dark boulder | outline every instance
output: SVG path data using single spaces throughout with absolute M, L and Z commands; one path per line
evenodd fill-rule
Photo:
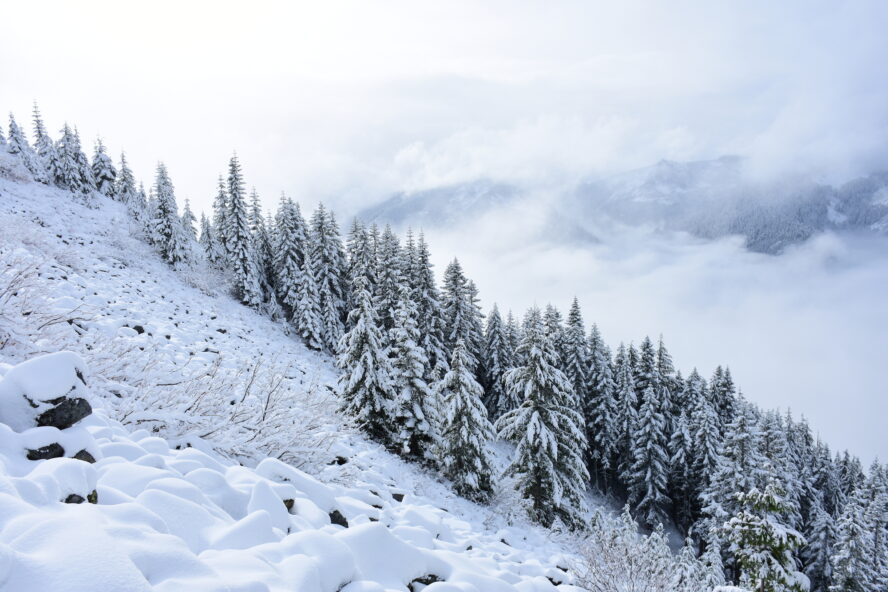
M 95 463 L 96 459 L 85 449 L 76 453 L 72 458 L 86 462 L 91 463 Z
M 85 399 L 79 398 L 64 398 L 61 402 L 39 415 L 36 419 L 38 426 L 50 426 L 59 429 L 65 429 L 91 414 L 92 410 L 90 405 Z
M 64 447 L 57 443 L 51 443 L 51 444 L 41 447 L 35 450 L 31 449 L 27 449 L 27 458 L 32 461 L 63 457 L 65 453 Z
M 335 509 L 329 513 L 329 516 L 332 524 L 336 524 L 348 528 L 348 523 L 346 519 L 339 510 Z

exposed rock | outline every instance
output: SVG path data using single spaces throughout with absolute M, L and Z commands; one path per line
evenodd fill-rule
M 349 524 L 345 517 L 341 513 L 339 510 L 335 509 L 329 513 L 329 516 L 332 524 L 336 524 L 348 528 Z
M 40 414 L 36 419 L 38 426 L 50 426 L 59 429 L 65 429 L 91 414 L 92 410 L 90 405 L 85 399 L 79 398 L 66 398 L 54 407 Z
M 429 586 L 434 583 L 445 581 L 434 574 L 429 574 L 415 579 L 411 581 L 408 585 L 409 590 L 412 592 L 418 592 L 418 590 L 423 590 L 427 586 Z M 421 585 L 423 587 L 417 587 L 417 585 Z
M 27 458 L 32 461 L 63 457 L 65 453 L 64 447 L 57 443 L 51 443 L 51 444 L 41 447 L 35 450 L 31 449 L 28 449 L 27 454 Z
M 76 453 L 72 458 L 86 462 L 91 463 L 95 463 L 96 459 L 85 449 Z
M 294 506 L 294 500 L 292 499 L 284 499 L 283 502 L 289 513 L 292 510 Z
M 73 504 L 78 504 L 82 503 L 86 501 L 83 497 L 78 494 L 74 494 L 72 493 L 65 498 L 64 503 Z
M 402 493 L 393 493 L 392 496 L 393 499 L 398 502 L 402 502 L 406 494 Z

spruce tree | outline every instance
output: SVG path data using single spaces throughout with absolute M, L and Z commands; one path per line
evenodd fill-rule
M 730 545 L 729 550 L 735 557 L 740 570 L 740 584 L 756 592 L 807 592 L 809 588 L 808 578 L 797 570 L 795 552 L 806 542 L 801 534 L 785 524 L 785 508 L 779 488 L 770 483 L 763 491 L 755 488 L 736 497 L 741 510 L 724 526 L 726 538 Z
M 436 442 L 439 423 L 437 398 L 424 378 L 428 361 L 423 350 L 418 344 L 419 332 L 417 325 L 416 308 L 409 288 L 404 286 L 401 290 L 394 317 L 394 326 L 390 331 L 390 357 L 393 367 L 393 392 L 395 396 L 395 410 L 394 417 L 397 428 L 395 445 L 402 456 L 429 463 L 434 459 L 433 447 Z
M 45 173 L 32 148 L 28 142 L 22 130 L 17 123 L 12 113 L 9 114 L 9 133 L 8 142 L 6 148 L 9 153 L 18 157 L 26 169 L 29 171 L 36 181 L 40 181 L 45 178 Z
M 565 337 L 565 332 L 562 315 L 554 305 L 548 304 L 545 309 L 543 316 L 543 323 L 548 337 L 553 347 L 559 369 L 566 373 L 565 356 L 566 358 Z
M 36 101 L 33 107 L 33 126 L 35 139 L 34 148 L 41 166 L 44 172 L 42 182 L 47 183 L 54 183 L 56 178 L 56 172 L 58 167 L 57 156 L 54 143 L 47 132 L 41 116 Z
M 482 385 L 485 392 L 485 406 L 488 411 L 488 416 L 494 420 L 500 416 L 507 396 L 503 378 L 506 371 L 512 367 L 511 354 L 508 348 L 506 328 L 495 302 L 486 320 L 485 337 L 485 345 L 482 358 L 482 365 L 484 372 L 484 380 Z
M 294 322 L 298 314 L 299 291 L 302 280 L 302 268 L 304 264 L 306 249 L 306 228 L 297 204 L 282 194 L 276 219 L 276 228 L 274 240 L 274 265 L 276 273 L 276 288 L 278 297 Z
M 262 211 L 259 196 L 254 186 L 250 194 L 250 203 L 248 216 L 252 242 L 253 258 L 256 263 L 257 273 L 265 311 L 271 313 L 276 309 L 275 278 L 275 271 L 272 256 L 271 234 Z
M 343 411 L 354 418 L 358 426 L 373 439 L 387 446 L 391 446 L 395 429 L 392 420 L 394 400 L 392 388 L 392 370 L 378 325 L 370 293 L 363 278 L 358 277 L 352 289 L 355 296 L 356 307 L 349 312 L 349 324 L 352 328 L 343 335 L 338 350 L 337 366 L 343 371 L 339 381 Z
M 615 372 L 615 382 L 617 406 L 617 447 L 614 467 L 618 472 L 621 481 L 626 485 L 631 479 L 631 470 L 634 436 L 638 415 L 638 398 L 632 373 L 631 346 L 628 350 L 621 342 L 614 360 Z
M 522 405 L 497 419 L 496 428 L 500 437 L 514 442 L 517 446 L 516 454 L 506 473 L 518 476 L 518 489 L 531 504 L 530 517 L 549 527 L 557 517 L 570 527 L 578 527 L 582 524 L 584 507 L 583 496 L 589 477 L 584 461 L 586 450 L 586 439 L 582 415 L 575 406 L 575 396 L 565 375 L 557 366 L 557 361 L 553 346 L 546 333 L 539 309 L 533 308 L 528 313 L 525 323 L 525 333 L 518 351 L 523 364 L 507 372 L 505 378 L 507 388 L 515 398 L 523 397 Z
M 428 360 L 426 380 L 431 383 L 441 379 L 449 367 L 449 361 L 444 334 L 445 325 L 441 300 L 433 272 L 430 253 L 424 235 L 420 233 L 417 243 L 415 266 L 410 274 L 415 280 L 414 297 L 417 307 L 418 328 L 420 333 L 419 342 L 426 354 Z
M 230 255 L 230 250 L 228 237 L 230 233 L 230 228 L 228 223 L 229 209 L 228 195 L 226 182 L 222 175 L 219 175 L 217 190 L 213 203 L 213 227 L 215 231 L 215 237 L 223 256 L 223 260 L 227 261 Z
M 93 172 L 88 159 L 82 148 L 79 132 L 75 126 L 73 134 L 73 139 L 74 143 L 72 149 L 77 171 L 80 178 L 80 192 L 87 197 L 87 205 L 94 205 L 92 201 L 91 197 L 96 188 L 96 182 L 93 175 Z
M 155 217 L 153 221 L 154 231 L 154 244 L 160 255 L 167 263 L 174 265 L 188 261 L 189 253 L 187 238 L 180 219 L 173 186 L 164 163 L 158 163 L 154 188 L 156 199 Z
M 687 412 L 683 409 L 673 424 L 673 428 L 668 447 L 669 461 L 669 496 L 673 502 L 673 509 L 676 523 L 683 533 L 687 533 L 694 520 L 694 513 L 696 490 L 694 483 L 693 460 L 694 442 L 691 434 Z
M 613 464 L 617 451 L 619 436 L 618 422 L 619 416 L 616 398 L 616 387 L 609 349 L 603 341 L 597 326 L 593 324 L 588 341 L 589 347 L 589 363 L 587 378 L 586 394 L 583 407 L 589 448 L 589 462 L 596 483 L 601 491 L 607 491 L 610 486 L 614 468 Z
M 313 252 L 320 302 L 320 308 L 324 334 L 324 345 L 329 351 L 334 351 L 344 330 L 343 319 L 346 300 L 346 288 L 345 284 L 346 264 L 345 255 L 338 228 L 332 213 L 328 213 L 322 203 L 312 214 L 309 247 Z
M 118 173 L 116 177 L 114 193 L 115 197 L 125 205 L 131 217 L 138 222 L 142 222 L 145 215 L 145 204 L 136 186 L 135 178 L 129 166 L 124 153 L 122 152 L 120 158 L 120 164 Z
M 833 568 L 832 557 L 837 535 L 834 518 L 824 510 L 821 500 L 817 499 L 812 510 L 812 519 L 805 532 L 807 544 L 802 550 L 801 555 L 804 565 L 804 571 L 811 584 L 811 592 L 828 592 L 832 583 Z
M 865 508 L 860 490 L 849 500 L 838 519 L 836 526 L 837 534 L 834 550 L 831 560 L 834 568 L 830 592 L 870 592 L 876 589 L 873 585 L 874 576 L 872 568 L 871 543 L 873 533 L 867 527 L 865 516 Z
M 199 225 L 199 236 L 198 241 L 202 248 L 205 257 L 212 262 L 212 259 L 215 255 L 215 245 L 216 243 L 212 227 L 204 212 L 201 212 L 201 215 Z
M 379 322 L 384 331 L 390 331 L 394 326 L 394 315 L 400 296 L 401 289 L 405 281 L 402 269 L 402 261 L 400 245 L 390 226 L 387 224 L 380 238 L 376 264 L 377 272 L 375 287 L 374 304 L 378 312 Z
M 457 492 L 470 499 L 483 502 L 489 499 L 493 491 L 492 478 L 492 464 L 488 447 L 493 437 L 493 429 L 481 400 L 482 389 L 475 379 L 469 356 L 462 341 L 458 341 L 454 348 L 449 370 L 436 386 L 436 391 L 442 402 L 443 408 L 442 451 L 445 473 L 452 481 Z
M 183 213 L 181 219 L 181 223 L 187 237 L 192 240 L 197 240 L 197 231 L 195 227 L 196 218 L 190 207 L 190 202 L 186 197 Z
M 295 322 L 298 331 L 307 346 L 312 349 L 319 350 L 324 348 L 324 330 L 320 308 L 321 304 L 317 284 L 315 268 L 314 253 L 309 251 L 305 257 L 301 271 L 299 283 L 297 287 L 298 300 L 295 309 L 296 313 Z
M 101 194 L 112 199 L 116 199 L 116 182 L 117 172 L 109 156 L 107 155 L 105 147 L 101 139 L 97 139 L 91 169 L 92 175 L 94 179 L 97 191 Z
M 577 298 L 574 298 L 567 318 L 567 322 L 563 332 L 563 358 L 564 371 L 576 395 L 580 401 L 585 401 L 590 361 L 588 344 L 586 340 L 585 329 L 580 308 Z
M 666 420 L 660 408 L 660 402 L 655 392 L 655 384 L 648 384 L 643 394 L 641 407 L 633 431 L 630 453 L 631 463 L 627 476 L 627 484 L 630 500 L 640 521 L 651 529 L 664 523 L 669 500 L 667 494 L 669 463 L 667 451 Z
M 444 338 L 446 347 L 451 351 L 460 339 L 464 343 L 469 360 L 469 364 L 473 371 L 477 372 L 483 337 L 481 314 L 476 305 L 473 285 L 466 277 L 458 260 L 454 259 L 446 268 L 444 278 L 443 316 L 444 320 Z
M 233 275 L 235 296 L 244 304 L 256 308 L 262 305 L 262 294 L 260 285 L 258 264 L 255 258 L 244 191 L 244 183 L 240 165 L 236 155 L 233 155 L 229 164 L 226 211 L 224 220 L 225 238 L 228 255 L 228 266 Z

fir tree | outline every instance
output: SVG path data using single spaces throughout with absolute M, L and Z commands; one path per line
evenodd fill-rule
M 454 489 L 461 495 L 477 501 L 488 501 L 493 490 L 491 475 L 492 471 L 488 447 L 493 437 L 493 428 L 487 417 L 486 411 L 481 401 L 482 387 L 476 382 L 464 344 L 460 341 L 456 344 L 450 363 L 450 369 L 435 387 L 443 405 L 442 453 L 444 461 L 444 471 L 454 484 Z
M 174 265 L 188 261 L 188 249 L 186 235 L 179 217 L 173 186 L 164 163 L 158 163 L 156 174 L 154 189 L 156 197 L 156 208 L 154 222 L 154 244 L 162 258 L 168 263 Z
M 276 229 L 274 243 L 274 267 L 276 271 L 276 288 L 278 297 L 290 315 L 290 319 L 295 321 L 298 313 L 299 292 L 302 281 L 302 269 L 305 259 L 307 238 L 305 223 L 302 217 L 297 204 L 282 194 L 276 220 Z
M 559 369 L 566 373 L 565 359 L 566 355 L 565 344 L 565 333 L 562 315 L 554 305 L 548 304 L 545 309 L 543 316 L 543 322 L 546 333 L 552 345 L 558 364 Z
M 213 202 L 213 227 L 215 231 L 215 237 L 223 256 L 223 260 L 227 261 L 230 256 L 230 248 L 228 238 L 231 230 L 228 222 L 229 212 L 229 205 L 227 188 L 225 179 L 220 175 L 218 181 L 218 185 L 216 195 Z
M 617 410 L 617 453 L 614 465 L 619 472 L 620 480 L 627 484 L 630 479 L 634 433 L 638 416 L 638 397 L 636 393 L 632 373 L 631 346 L 628 350 L 621 342 L 614 360 L 615 371 Z
M 461 266 L 455 258 L 446 268 L 444 276 L 444 289 L 443 308 L 445 345 L 451 352 L 459 340 L 464 342 L 469 360 L 469 364 L 473 371 L 477 370 L 482 341 L 481 314 L 475 303 L 472 285 L 464 274 Z
M 91 196 L 96 189 L 96 182 L 93 175 L 93 172 L 88 159 L 82 149 L 79 133 L 75 126 L 73 134 L 74 143 L 72 149 L 76 166 L 80 179 L 80 192 L 86 196 Z M 86 202 L 92 206 L 91 199 Z
M 417 242 L 417 250 L 414 268 L 409 275 L 414 278 L 415 283 L 414 294 L 414 300 L 417 306 L 417 314 L 419 334 L 419 343 L 424 350 L 428 359 L 426 380 L 431 383 L 437 381 L 445 374 L 449 367 L 449 361 L 444 334 L 445 325 L 440 295 L 436 284 L 431 262 L 429 249 L 421 232 Z
M 419 335 L 416 316 L 416 308 L 409 289 L 405 286 L 401 290 L 394 317 L 394 326 L 390 331 L 391 357 L 393 368 L 393 385 L 395 397 L 395 420 L 397 427 L 397 439 L 395 443 L 399 453 L 403 456 L 430 463 L 434 457 L 432 448 L 436 441 L 439 420 L 437 398 L 425 381 L 427 358 L 418 343 Z
M 805 533 L 807 544 L 802 550 L 801 556 L 804 563 L 804 571 L 811 584 L 811 592 L 828 592 L 831 584 L 833 571 L 832 558 L 836 537 L 836 530 L 834 518 L 825 511 L 821 501 L 817 499 L 812 512 L 812 519 Z
M 797 570 L 795 553 L 805 542 L 801 534 L 784 524 L 784 504 L 777 486 L 770 484 L 762 491 L 754 488 L 747 493 L 736 496 L 741 509 L 724 527 L 730 551 L 736 558 L 741 574 L 740 581 L 742 585 L 756 592 L 807 592 L 809 588 L 807 577 Z
M 563 359 L 564 371 L 576 395 L 580 401 L 585 401 L 589 367 L 590 363 L 588 346 L 582 316 L 577 298 L 574 298 L 568 315 L 566 327 L 563 332 Z
M 352 289 L 355 296 L 356 307 L 349 312 L 349 324 L 352 328 L 343 335 L 338 351 L 337 365 L 343 372 L 339 381 L 343 411 L 354 418 L 360 428 L 372 438 L 387 446 L 391 445 L 395 431 L 391 418 L 393 409 L 392 370 L 378 325 L 370 294 L 363 278 L 358 277 Z
M 131 169 L 130 169 L 124 153 L 122 152 L 120 158 L 120 164 L 118 173 L 115 180 L 114 196 L 126 206 L 127 210 L 134 220 L 138 222 L 142 222 L 145 215 L 145 204 L 136 186 L 135 179 Z
M 199 236 L 198 241 L 203 249 L 204 254 L 209 261 L 214 255 L 214 248 L 216 243 L 212 227 L 204 212 L 201 212 L 201 215 L 199 223 Z
M 325 347 L 331 351 L 335 350 L 344 329 L 343 318 L 346 297 L 344 284 L 346 269 L 345 255 L 337 225 L 333 216 L 320 204 L 312 216 L 310 245 L 316 266 L 318 289 Z
M 685 534 L 693 523 L 696 492 L 694 484 L 693 458 L 694 444 L 691 434 L 687 412 L 683 409 L 673 424 L 673 429 L 669 442 L 668 450 L 669 454 L 669 497 L 672 499 L 676 524 Z
M 584 463 L 586 448 L 584 424 L 580 411 L 574 407 L 575 397 L 565 375 L 558 369 L 553 347 L 545 331 L 539 309 L 533 308 L 528 313 L 525 323 L 526 329 L 519 350 L 523 365 L 506 372 L 505 379 L 507 388 L 515 398 L 523 396 L 524 400 L 518 408 L 500 417 L 496 424 L 500 437 L 516 443 L 518 449 L 506 473 L 518 476 L 518 489 L 530 501 L 532 518 L 549 527 L 557 517 L 570 527 L 577 527 L 582 523 L 584 486 L 590 479 Z
M 94 179 L 97 191 L 106 197 L 114 199 L 116 196 L 116 182 L 117 172 L 110 158 L 107 154 L 101 139 L 97 139 L 91 169 L 92 175 Z
M 378 312 L 379 322 L 384 331 L 388 331 L 394 327 L 394 313 L 400 297 L 401 288 L 404 283 L 400 245 L 390 226 L 386 225 L 380 239 L 376 265 L 377 270 L 374 299 L 374 304 Z

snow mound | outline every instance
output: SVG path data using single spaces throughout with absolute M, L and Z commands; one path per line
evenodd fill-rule
M 318 591 L 539 592 L 570 589 L 567 573 L 549 568 L 503 543 L 483 540 L 463 521 L 394 490 L 377 487 L 374 492 L 325 484 L 297 469 L 270 457 L 251 469 L 195 448 L 176 448 L 145 430 L 130 432 L 99 409 L 72 429 L 33 428 L 16 431 L 0 423 L 0 588 L 5 590 L 112 591 L 175 590 L 204 591 Z M 54 397 L 74 390 L 85 396 L 85 364 L 76 355 L 64 353 L 39 357 L 8 369 L 0 384 L 2 396 Z M 93 451 L 94 463 L 68 458 L 28 461 L 24 451 L 38 439 L 41 430 L 54 430 L 51 437 L 67 448 L 83 447 Z

